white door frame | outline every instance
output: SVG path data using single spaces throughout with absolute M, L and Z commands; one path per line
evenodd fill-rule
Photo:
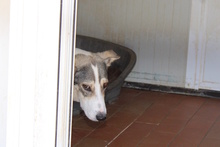
M 57 121 L 56 147 L 71 147 L 71 143 L 72 123 L 73 100 L 72 98 L 73 94 L 73 89 L 72 85 L 74 85 L 74 67 L 74 57 L 75 47 L 76 31 L 77 9 L 77 0 L 62 0 L 61 22 L 60 41 L 60 48 L 59 69 L 59 74 L 58 95 L 58 102 Z
M 206 9 L 207 5 L 207 1 L 205 0 L 192 0 L 191 13 L 190 25 L 189 32 L 188 54 L 187 59 L 187 65 L 186 72 L 185 87 L 187 88 L 194 89 L 198 89 L 200 88 L 203 66 L 204 68 L 204 57 L 205 37 L 206 14 L 207 13 Z
M 76 10 L 77 0 L 20 0 L 10 0 L 10 35 L 9 40 L 8 85 L 6 142 L 6 147 L 30 147 L 34 146 L 45 147 L 56 146 L 60 147 L 71 146 L 71 138 L 72 102 L 71 98 L 72 92 L 71 88 L 73 73 L 73 63 L 75 39 Z M 62 10 L 62 16 L 59 15 Z M 60 16 L 62 20 L 60 24 Z

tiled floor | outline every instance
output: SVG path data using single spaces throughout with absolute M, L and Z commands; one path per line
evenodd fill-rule
M 137 147 L 166 146 L 177 147 L 182 146 L 189 147 L 193 146 L 210 147 L 220 147 L 220 100 L 199 97 L 170 94 L 155 92 L 143 91 L 123 88 L 118 100 L 113 104 L 107 106 L 108 113 L 107 120 L 98 123 L 88 120 L 84 115 L 74 116 L 73 125 L 72 146 L 99 147 L 109 146 L 112 147 Z

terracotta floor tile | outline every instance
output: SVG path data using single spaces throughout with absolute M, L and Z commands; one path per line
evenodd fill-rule
M 121 92 L 117 100 L 112 103 L 115 103 L 116 101 L 117 104 L 122 105 L 132 100 L 143 91 L 126 88 L 123 88 L 122 87 Z
M 124 111 L 120 111 L 118 112 L 106 121 L 105 120 L 105 124 L 109 126 L 113 126 L 123 129 L 126 127 L 137 118 L 137 115 L 129 113 L 129 112 Z
M 109 118 L 117 112 L 123 107 L 116 104 L 109 104 L 105 107 L 107 107 L 107 120 Z
M 163 120 L 160 124 L 167 125 L 178 125 L 185 126 L 189 120 L 189 119 L 176 118 L 168 117 L 167 118 Z
M 114 147 L 118 146 L 125 147 L 133 147 L 137 145 L 146 135 L 150 133 L 150 131 L 156 126 L 142 123 L 134 123 L 130 126 L 115 139 L 109 146 L 110 147 Z
M 110 141 L 121 132 L 122 129 L 114 126 L 111 126 L 103 124 L 104 125 L 102 125 L 92 132 L 88 137 L 89 138 L 93 138 L 102 140 L 106 142 L 109 142 Z
M 169 94 L 165 93 L 167 94 L 163 94 L 159 95 L 163 98 L 158 99 L 160 100 L 155 103 L 159 104 L 164 105 L 172 107 L 174 107 L 180 103 L 183 99 L 182 96 L 174 94 Z
M 169 114 L 171 109 L 173 109 L 170 106 L 160 105 L 155 104 L 153 105 L 144 112 L 137 120 L 137 121 L 142 122 L 149 123 L 158 124 Z
M 72 146 L 76 145 L 78 142 L 91 132 L 91 131 L 79 129 L 72 129 L 72 139 L 73 137 L 72 142 Z
M 206 113 L 206 111 L 210 112 L 213 108 L 212 106 L 206 106 L 210 104 L 204 103 L 193 116 L 189 121 L 185 127 L 175 139 L 173 140 L 172 145 L 176 146 L 180 145 L 184 145 L 183 144 L 188 146 L 195 145 L 199 145 L 200 143 L 206 135 L 216 120 L 217 115 L 210 113 Z
M 127 100 L 128 97 L 126 96 L 132 97 L 136 96 L 141 93 L 143 92 L 147 92 L 145 91 L 139 90 L 128 88 L 122 88 L 120 94 L 121 98 L 122 97 L 124 96 Z
M 211 128 L 214 123 L 214 121 L 210 120 L 197 119 L 191 118 L 193 119 L 189 121 L 185 128 L 198 130 L 202 129 L 204 132 L 206 129 L 206 132 Z
M 105 147 L 107 144 L 107 142 L 103 140 L 99 139 L 91 138 L 85 138 L 85 139 L 75 146 L 73 147 Z
M 186 125 L 186 124 L 197 112 L 203 103 L 204 102 L 203 100 L 201 101 L 198 100 L 199 104 L 201 105 L 198 105 L 198 103 L 194 103 L 194 108 L 192 104 L 187 104 L 189 103 L 188 100 L 184 100 L 182 101 L 173 109 L 172 110 L 167 116 L 161 123 L 165 123 L 166 125 L 170 124 L 175 125 L 175 124 Z
M 163 95 L 163 98 L 159 98 L 159 100 L 154 102 L 151 107 L 144 112 L 143 115 L 138 118 L 138 121 L 142 122 L 153 123 L 157 124 L 161 122 L 164 118 L 166 118 L 169 113 L 171 113 L 171 112 L 175 107 L 179 105 L 179 104 L 182 100 L 182 98 L 177 98 L 179 97 L 172 94 L 166 94 L 166 96 Z
M 212 127 L 209 131 L 205 138 L 205 140 L 208 139 L 215 139 L 220 140 L 220 119 L 218 119 L 213 125 Z
M 180 109 L 194 108 L 197 109 L 201 107 L 201 106 L 207 99 L 199 97 L 185 96 L 185 99 L 182 100 L 178 107 Z
M 187 109 L 179 108 L 178 106 L 173 110 L 172 111 L 167 117 L 167 119 L 173 119 L 184 120 L 188 120 L 197 112 L 198 108 L 185 108 Z
M 182 130 L 185 126 L 187 122 L 188 121 L 183 120 L 171 119 L 167 120 L 165 122 L 161 122 L 155 129 L 155 131 L 157 131 L 163 133 L 172 133 L 176 134 Z
M 194 146 L 209 146 L 211 147 L 220 146 L 220 99 L 210 99 L 198 97 L 163 93 L 157 92 L 134 90 L 126 88 L 122 88 L 122 90 L 119 99 L 110 104 L 107 104 L 107 112 L 108 112 L 106 121 L 102 122 L 93 122 L 86 118 L 83 114 L 74 117 L 73 128 L 72 142 L 74 146 L 82 146 L 101 147 L 105 146 L 110 142 L 110 146 L 118 147 L 141 146 L 145 147 L 158 146 L 172 146 L 176 147 L 183 146 L 189 147 Z
M 76 129 L 92 130 L 96 129 L 96 128 L 102 124 L 104 122 L 94 122 L 90 120 L 87 118 L 85 117 L 87 116 L 83 116 L 83 117 L 73 123 L 72 127 Z
M 138 98 L 144 100 L 146 100 L 150 102 L 157 102 L 161 100 L 162 98 L 161 94 L 157 92 L 153 92 L 147 91 L 145 92 L 143 92 L 138 95 Z
M 203 139 L 207 133 L 209 129 L 210 129 L 214 122 L 209 120 L 204 120 L 196 119 L 192 118 L 185 127 L 175 139 L 172 143 L 172 145 L 176 146 L 181 145 L 183 144 L 188 146 L 189 145 L 199 145 L 199 144 Z
M 145 137 L 141 143 L 140 141 L 140 145 L 139 143 L 138 147 L 167 147 L 172 140 L 175 135 L 176 134 L 166 133 L 157 132 L 153 132 L 148 135 L 150 136 Z
M 125 105 L 124 106 L 121 110 L 121 111 L 126 112 L 137 115 L 138 116 L 142 113 L 149 107 L 152 105 L 152 102 L 144 102 L 141 100 L 135 100 L 137 101 L 133 101 Z
M 183 129 L 186 125 L 187 123 L 192 117 L 196 112 L 197 110 L 197 108 L 189 107 L 186 109 L 179 108 L 182 107 L 180 104 L 180 107 L 178 105 L 176 108 L 172 109 L 172 111 L 161 121 L 156 129 L 156 130 L 160 132 L 173 133 L 177 133 Z
M 210 120 L 211 122 L 211 120 L 215 121 L 217 118 L 218 117 L 220 116 L 220 103 L 216 103 L 215 101 L 215 103 L 211 100 L 207 100 L 202 106 L 199 110 L 194 117 L 194 118 L 201 119 Z
M 80 114 L 78 115 L 74 115 L 73 120 L 72 118 L 73 123 L 77 121 L 83 117 L 84 117 L 84 114 Z
M 203 147 L 220 147 L 220 139 L 207 138 L 198 146 Z
M 170 145 L 168 146 L 171 147 L 198 147 L 199 144 L 195 142 L 192 141 L 192 139 L 190 140 L 187 138 L 183 138 L 180 140 L 178 140 L 173 143 Z
M 186 128 L 172 141 L 171 146 L 181 146 L 179 145 L 188 146 L 198 146 L 202 140 L 205 136 L 208 130 L 206 129 L 208 128 L 200 128 L 202 129 L 195 128 L 197 129 L 191 128 Z

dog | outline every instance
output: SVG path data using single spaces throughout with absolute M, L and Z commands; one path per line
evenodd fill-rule
M 80 106 L 88 118 L 93 121 L 101 121 L 106 119 L 107 109 L 106 111 L 105 98 L 105 91 L 107 87 L 108 83 L 108 76 L 107 71 L 109 66 L 110 67 L 112 63 L 120 58 L 113 50 L 111 50 L 100 52 L 94 53 L 90 52 L 77 48 L 76 47 L 75 53 L 75 57 L 74 78 L 74 91 L 73 100 L 80 103 Z

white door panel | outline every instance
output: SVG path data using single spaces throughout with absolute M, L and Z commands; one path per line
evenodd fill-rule
M 218 30 L 213 32 L 214 33 L 209 35 L 211 36 L 208 36 L 205 51 L 204 67 L 203 74 L 203 80 L 202 82 L 220 83 L 220 77 L 219 79 L 220 71 L 220 52 L 220 27 Z
M 209 0 L 207 1 L 206 2 L 206 12 L 204 17 L 206 17 L 205 20 L 203 38 L 204 36 L 203 49 L 203 58 L 202 62 L 203 67 L 201 71 L 201 78 L 199 88 L 205 89 L 220 90 L 220 77 L 219 79 L 220 71 L 220 14 L 220 1 L 218 0 Z
M 220 46 L 220 0 L 193 0 L 192 3 L 191 15 L 190 26 L 189 38 L 188 51 L 187 65 L 186 80 L 185 87 L 195 89 L 205 89 L 216 90 L 220 91 Z

